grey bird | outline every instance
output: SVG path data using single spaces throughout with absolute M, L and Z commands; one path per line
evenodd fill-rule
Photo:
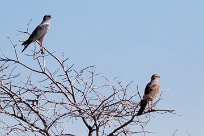
M 146 85 L 145 91 L 143 97 L 143 98 L 140 103 L 140 108 L 137 114 L 138 115 L 142 115 L 142 114 L 144 111 L 148 103 L 148 110 L 154 110 L 153 109 L 153 101 L 154 99 L 157 95 L 160 89 L 160 84 L 159 86 L 158 79 L 161 77 L 157 74 L 153 74 L 151 77 L 151 81 Z M 151 109 L 150 109 L 149 102 L 151 102 Z
M 43 41 L 44 38 L 50 26 L 50 19 L 52 18 L 51 15 L 45 15 L 43 18 L 43 20 L 35 29 L 26 41 L 25 41 L 21 44 L 25 46 L 23 50 L 22 51 L 22 52 L 33 42 L 39 41 L 41 54 L 44 54 Z

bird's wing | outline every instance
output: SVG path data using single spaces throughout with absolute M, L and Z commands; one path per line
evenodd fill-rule
M 151 100 L 155 98 L 160 88 L 160 85 L 158 83 L 152 84 L 151 82 L 147 84 L 145 90 L 143 98 L 147 100 Z
M 142 115 L 143 111 L 144 113 L 145 108 L 148 103 L 149 99 L 150 101 L 150 96 L 153 90 L 152 90 L 151 86 L 151 82 L 147 84 L 145 90 L 143 98 L 143 100 L 141 100 L 140 105 L 141 106 L 137 114 L 138 115 Z
M 44 37 L 48 30 L 49 26 L 49 24 L 39 24 L 41 25 L 37 26 L 30 36 L 29 39 L 30 40 L 34 41 L 33 42 L 37 40 L 41 40 L 39 39 L 43 40 L 42 36 L 43 37 Z
M 148 83 L 146 86 L 145 90 L 144 95 L 149 95 L 153 90 L 152 91 L 151 83 Z

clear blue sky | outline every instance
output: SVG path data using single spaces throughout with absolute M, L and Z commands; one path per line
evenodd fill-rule
M 110 78 L 119 77 L 125 83 L 132 81 L 135 86 L 139 85 L 140 90 L 143 90 L 150 79 L 151 74 L 158 73 L 161 77 L 160 82 L 162 90 L 169 88 L 163 97 L 165 98 L 158 106 L 159 108 L 170 109 L 175 109 L 178 114 L 183 116 L 177 116 L 169 114 L 162 115 L 158 114 L 153 114 L 152 122 L 146 127 L 151 131 L 156 132 L 156 134 L 147 134 L 147 136 L 155 135 L 156 136 L 171 136 L 175 130 L 178 130 L 177 136 L 199 136 L 203 134 L 204 124 L 203 126 L 204 119 L 203 115 L 204 111 L 204 98 L 203 100 L 204 92 L 204 0 L 150 0 L 146 1 L 142 0 L 105 0 L 101 1 L 91 0 L 62 0 L 58 1 L 38 0 L 33 1 L 23 0 L 19 1 L 9 0 L 1 1 L 0 10 L 1 23 L 0 28 L 0 48 L 10 49 L 10 45 L 7 36 L 10 36 L 17 44 L 19 40 L 25 40 L 26 37 L 18 34 L 17 30 L 26 30 L 26 25 L 31 18 L 33 19 L 30 25 L 30 32 L 41 22 L 42 18 L 45 14 L 50 14 L 54 17 L 51 21 L 51 28 L 44 41 L 47 49 L 59 53 L 64 52 L 67 57 L 79 67 L 84 67 L 88 65 L 95 65 L 98 71 Z M 31 45 L 27 51 L 33 47 Z

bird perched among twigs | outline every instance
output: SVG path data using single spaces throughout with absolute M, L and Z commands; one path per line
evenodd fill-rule
M 23 50 L 22 51 L 22 52 L 33 42 L 39 41 L 41 54 L 44 54 L 43 41 L 44 38 L 50 26 L 50 19 L 52 18 L 51 15 L 45 15 L 43 18 L 43 20 L 40 25 L 38 25 L 26 41 L 25 41 L 21 44 L 25 46 Z
M 160 87 L 159 82 L 158 84 L 158 79 L 161 77 L 157 74 L 153 74 L 151 78 L 151 80 L 146 86 L 143 98 L 140 103 L 140 108 L 137 114 L 138 115 L 142 115 L 143 111 L 144 113 L 145 108 L 147 105 L 148 103 L 148 110 L 155 110 L 153 108 L 153 101 L 154 99 L 157 95 L 159 91 Z M 151 102 L 151 109 L 150 109 L 149 102 Z

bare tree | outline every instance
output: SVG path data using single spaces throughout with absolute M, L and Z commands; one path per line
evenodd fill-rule
M 57 57 L 54 52 L 51 52 L 46 49 L 46 54 L 42 55 L 34 49 L 31 54 L 18 54 L 17 44 L 11 42 L 13 49 L 13 57 L 8 56 L 1 51 L 0 60 L 0 132 L 1 135 L 31 135 L 56 136 L 72 136 L 68 132 L 69 122 L 76 123 L 74 119 L 79 119 L 83 122 L 78 126 L 84 126 L 88 129 L 83 135 L 92 136 L 127 136 L 147 132 L 144 128 L 149 121 L 151 112 L 166 113 L 172 113 L 174 110 L 163 110 L 145 111 L 142 116 L 137 116 L 137 112 L 139 108 L 140 96 L 138 89 L 130 90 L 132 82 L 126 85 L 116 79 L 110 80 L 96 72 L 95 66 L 90 66 L 80 69 L 75 68 L 74 64 L 69 64 L 69 59 L 64 57 L 64 55 Z M 25 63 L 21 58 L 22 56 L 28 58 L 31 63 Z M 155 104 L 158 103 L 159 99 Z

